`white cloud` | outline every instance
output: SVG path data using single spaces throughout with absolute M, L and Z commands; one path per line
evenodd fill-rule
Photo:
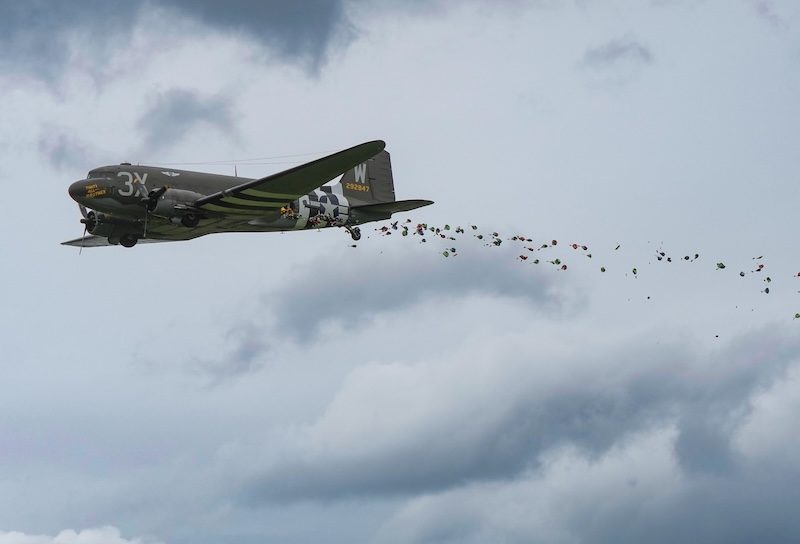
M 552 348 L 534 324 L 520 332 L 484 338 L 476 335 L 459 343 L 458 348 L 438 359 L 422 359 L 411 363 L 385 362 L 359 366 L 349 373 L 331 403 L 314 423 L 293 429 L 268 448 L 266 465 L 254 472 L 244 491 L 249 499 L 260 501 L 363 495 L 404 495 L 452 488 L 467 482 L 509 478 L 538 463 L 541 456 L 566 443 L 590 452 L 603 453 L 632 433 L 669 423 L 676 427 L 676 459 L 686 472 L 713 473 L 729 470 L 736 457 L 730 445 L 730 432 L 739 426 L 745 413 L 739 408 L 797 359 L 800 346 L 785 337 L 757 334 L 713 355 L 681 346 L 679 342 L 653 347 L 639 338 L 589 339 L 580 344 L 580 351 Z M 762 354 L 761 367 L 754 369 L 749 362 L 754 352 Z
M 87 529 L 80 531 L 64 530 L 54 536 L 38 535 L 32 535 L 20 532 L 6 532 L 0 531 L 0 544 L 159 544 L 160 541 L 147 538 L 124 539 L 116 527 L 103 527 L 101 528 Z

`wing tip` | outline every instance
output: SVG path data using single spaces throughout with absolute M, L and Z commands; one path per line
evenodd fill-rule
M 384 150 L 386 146 L 386 141 L 379 139 L 378 140 L 374 140 L 363 143 L 361 146 L 372 146 L 377 148 L 375 152 L 376 154 Z
M 80 247 L 88 240 L 88 236 L 87 238 L 81 238 L 70 240 L 65 241 L 60 243 L 60 245 L 64 246 L 73 247 Z

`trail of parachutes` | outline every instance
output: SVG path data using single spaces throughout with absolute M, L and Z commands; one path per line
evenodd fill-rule
M 448 224 L 439 227 L 423 223 L 415 224 L 409 219 L 401 224 L 399 220 L 379 227 L 374 230 L 381 236 L 389 236 L 396 234 L 405 237 L 415 237 L 420 243 L 439 242 L 436 248 L 445 247 L 441 252 L 442 258 L 456 258 L 459 254 L 458 243 L 464 242 L 466 237 L 476 240 L 486 247 L 497 247 L 506 244 L 512 244 L 520 250 L 516 260 L 537 265 L 551 266 L 560 271 L 566 271 L 570 268 L 565 258 L 553 255 L 555 249 L 565 247 L 576 257 L 598 262 L 597 268 L 601 274 L 609 271 L 593 253 L 589 245 L 573 242 L 564 244 L 555 239 L 535 242 L 533 238 L 523 234 L 514 234 L 505 238 L 498 232 L 482 232 L 477 225 L 459 226 L 452 227 Z M 773 283 L 773 277 L 769 275 L 763 254 L 751 258 L 752 265 L 749 269 L 738 271 L 738 275 L 743 278 L 749 275 L 756 275 L 762 278 L 762 294 L 770 295 L 770 287 Z M 694 252 L 690 254 L 672 255 L 658 247 L 653 256 L 659 262 L 669 263 L 682 261 L 692 263 L 701 259 L 700 253 Z M 725 272 L 729 268 L 723 261 L 714 263 L 715 270 Z M 638 267 L 632 266 L 628 271 L 635 279 L 639 274 Z M 800 271 L 790 276 L 800 285 Z M 793 315 L 795 320 L 800 320 L 800 311 Z M 617 244 L 612 251 L 618 251 L 622 245 Z

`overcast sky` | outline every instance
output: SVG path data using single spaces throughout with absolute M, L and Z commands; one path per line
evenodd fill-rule
M 800 264 L 796 243 L 800 161 L 800 5 L 790 0 L 301 1 L 0 1 L 0 178 L 6 202 L 0 237 L 3 295 L 0 322 L 0 544 L 428 543 L 796 542 L 800 540 L 800 438 L 795 430 L 800 397 Z M 415 237 L 380 237 L 368 226 L 357 248 L 342 231 L 215 235 L 184 243 L 78 250 L 57 245 L 81 234 L 80 215 L 66 188 L 96 166 L 126 161 L 156 164 L 238 160 L 239 175 L 264 176 L 301 160 L 377 138 L 388 141 L 398 198 L 428 198 L 437 204 L 408 215 L 415 221 L 467 226 L 591 246 L 593 259 L 559 248 L 569 270 L 520 261 L 510 243 L 488 248 L 467 232 L 454 259 Z M 701 254 L 696 262 L 657 263 L 659 247 L 676 256 Z M 765 294 L 765 274 L 749 274 L 761 255 L 772 280 Z M 231 162 L 195 168 L 232 174 Z

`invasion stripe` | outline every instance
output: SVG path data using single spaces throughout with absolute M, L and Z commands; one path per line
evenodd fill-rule
M 264 211 L 265 207 L 279 208 L 285 204 L 280 202 L 270 203 L 263 203 L 243 204 L 227 202 L 220 200 L 214 200 L 201 205 L 201 207 L 205 205 L 212 204 L 233 209 L 240 209 L 251 210 L 259 212 Z
M 231 214 L 252 215 L 262 215 L 268 210 L 263 208 L 252 208 L 248 209 L 229 207 L 223 205 L 207 203 L 200 206 L 203 209 Z
M 262 191 L 255 189 L 250 188 L 242 191 L 241 190 L 241 194 L 259 197 L 274 198 L 287 198 L 291 201 L 303 195 L 296 194 L 276 193 L 272 192 Z
M 226 196 L 221 199 L 221 202 L 224 203 L 257 207 L 279 207 L 289 203 L 284 200 L 278 201 L 252 200 Z
M 250 202 L 271 202 L 286 203 L 292 200 L 286 198 L 264 197 L 257 197 L 240 193 L 232 193 L 227 195 L 220 195 L 219 198 L 236 198 Z

